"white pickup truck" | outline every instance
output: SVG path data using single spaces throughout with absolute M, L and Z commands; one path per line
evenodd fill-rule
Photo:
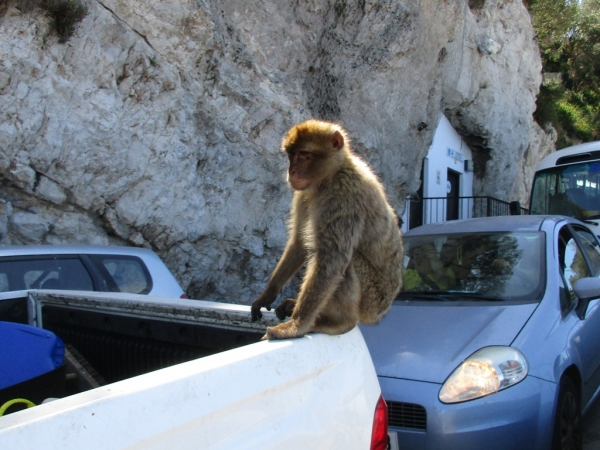
M 81 450 L 134 449 L 376 449 L 387 449 L 387 411 L 369 353 L 358 328 L 339 336 L 312 334 L 299 339 L 278 341 L 259 341 L 267 326 L 277 322 L 273 314 L 266 313 L 260 324 L 250 322 L 250 310 L 247 306 L 182 299 L 165 301 L 158 297 L 124 294 L 40 290 L 0 294 L 0 321 L 27 317 L 27 324 L 52 331 L 66 343 L 66 396 L 0 417 L 0 448 Z M 0 361 L 1 367 L 11 361 Z

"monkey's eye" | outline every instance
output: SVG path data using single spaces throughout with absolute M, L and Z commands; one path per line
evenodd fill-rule
M 289 158 L 290 164 L 307 164 L 311 162 L 314 156 L 311 152 L 301 150 L 293 153 L 289 154 Z

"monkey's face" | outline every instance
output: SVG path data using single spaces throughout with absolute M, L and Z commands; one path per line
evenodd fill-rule
M 282 142 L 282 149 L 287 155 L 289 159 L 288 180 L 293 189 L 300 191 L 316 186 L 323 180 L 337 171 L 347 156 L 343 152 L 345 140 L 341 132 L 329 123 L 310 120 L 291 129 Z
M 307 189 L 314 181 L 315 175 L 315 162 L 316 158 L 314 154 L 303 150 L 291 152 L 288 153 L 289 162 L 288 181 L 293 188 L 293 189 L 301 191 Z

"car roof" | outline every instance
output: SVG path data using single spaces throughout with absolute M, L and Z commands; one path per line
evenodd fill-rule
M 9 256 L 44 255 L 61 254 L 101 254 L 118 255 L 143 256 L 154 255 L 153 251 L 148 249 L 135 247 L 112 245 L 92 245 L 70 244 L 64 244 L 60 245 L 29 245 L 7 246 L 0 246 L 0 257 Z
M 457 220 L 423 225 L 410 230 L 403 235 L 408 237 L 411 236 L 435 234 L 467 233 L 476 232 L 529 231 L 540 230 L 544 222 L 558 222 L 571 219 L 564 216 L 554 215 L 523 215 L 521 216 L 500 216 L 476 218 Z

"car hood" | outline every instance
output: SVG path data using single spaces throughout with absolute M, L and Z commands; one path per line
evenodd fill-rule
M 534 303 L 517 305 L 487 305 L 477 304 L 472 306 L 442 305 L 438 303 L 406 302 L 396 301 L 391 309 L 378 325 L 371 326 L 361 325 L 361 330 L 370 351 L 378 376 L 407 379 L 437 383 L 443 383 L 452 371 L 471 354 L 484 347 L 494 345 L 510 345 L 538 305 Z

